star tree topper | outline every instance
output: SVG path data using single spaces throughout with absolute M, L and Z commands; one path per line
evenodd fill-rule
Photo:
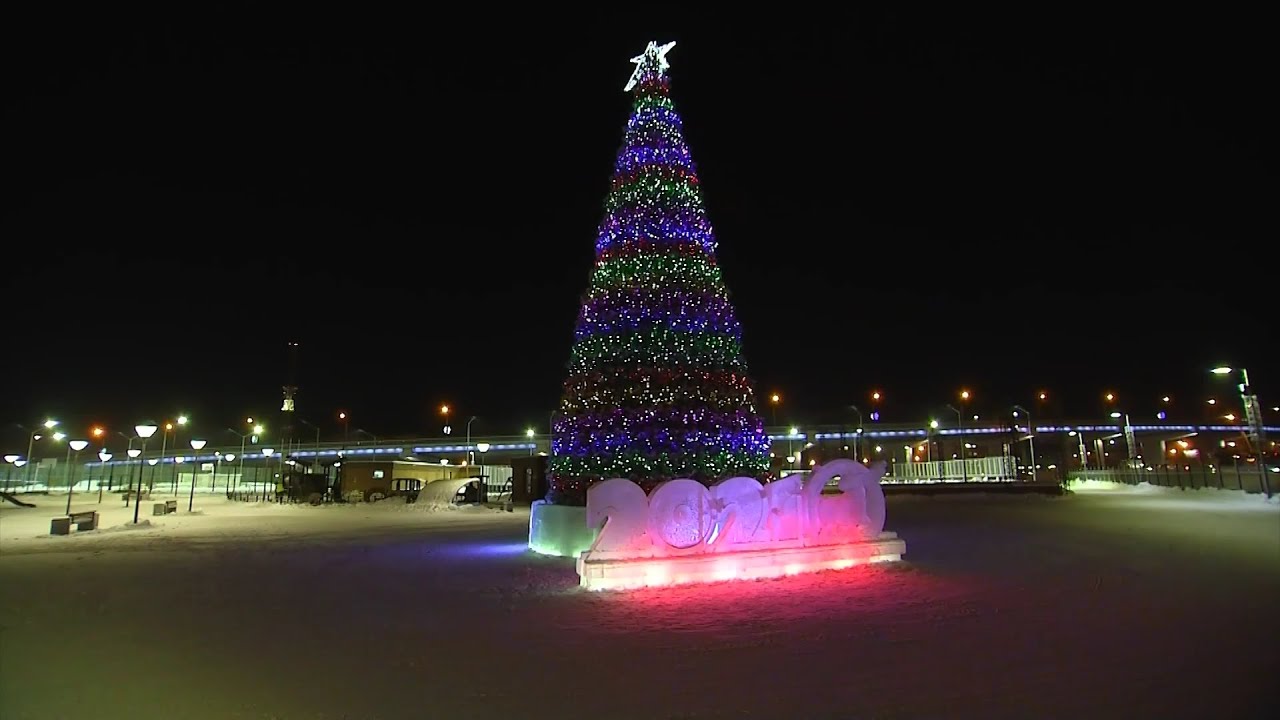
M 631 91 L 640 81 L 642 73 L 645 69 L 656 67 L 659 74 L 669 68 L 669 64 L 666 59 L 666 54 L 675 46 L 676 42 L 672 41 L 659 46 L 655 41 L 650 41 L 642 54 L 632 58 L 631 62 L 637 65 L 623 91 Z

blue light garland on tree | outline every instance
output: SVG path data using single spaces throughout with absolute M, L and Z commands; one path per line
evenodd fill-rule
M 746 475 L 764 479 L 768 471 L 769 443 L 743 358 L 741 331 L 715 258 L 715 239 L 704 209 L 697 174 L 669 93 L 665 54 L 675 43 L 659 46 L 651 42 L 643 55 L 633 59 L 637 67 L 626 89 L 633 91 L 633 107 L 615 169 L 596 243 L 596 265 L 578 319 L 561 408 L 555 419 L 549 471 L 552 502 L 583 505 L 587 488 L 594 482 L 615 477 L 631 478 L 647 490 L 663 480 L 685 476 L 709 484 L 724 477 Z

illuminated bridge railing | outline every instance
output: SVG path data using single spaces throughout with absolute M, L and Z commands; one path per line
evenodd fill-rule
M 1019 480 L 1017 460 L 1009 456 L 1001 456 L 924 462 L 896 463 L 892 465 L 892 473 L 881 482 L 892 483 L 961 482 L 1013 482 Z

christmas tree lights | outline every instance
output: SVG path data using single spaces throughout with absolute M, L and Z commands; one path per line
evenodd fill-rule
M 586 489 L 594 482 L 617 477 L 632 479 L 647 491 L 665 479 L 688 477 L 707 484 L 735 474 L 763 478 L 767 475 L 769 443 L 742 355 L 742 334 L 715 258 L 715 239 L 704 209 L 696 168 L 682 134 L 682 123 L 670 98 L 665 56 L 674 44 L 651 45 L 633 61 L 637 66 L 626 89 L 633 92 L 633 107 L 615 167 L 596 244 L 596 262 L 579 316 L 560 409 L 554 421 L 550 471 L 551 501 L 561 504 L 585 504 Z

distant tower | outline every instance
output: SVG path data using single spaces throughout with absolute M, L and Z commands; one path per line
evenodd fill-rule
M 297 381 L 298 349 L 300 343 L 290 340 L 287 344 L 289 355 L 289 368 L 286 385 L 282 386 L 283 394 L 283 400 L 280 415 L 281 440 L 285 443 L 287 449 L 297 437 L 297 433 L 295 409 L 295 396 L 298 390 Z M 286 449 L 284 453 L 286 457 L 291 453 Z
M 298 388 L 296 384 L 297 378 L 298 346 L 300 345 L 295 341 L 288 342 L 289 352 L 289 372 L 287 380 L 287 384 L 283 386 L 283 402 L 281 412 L 293 413 L 295 410 L 295 403 L 294 396 L 296 395 Z

